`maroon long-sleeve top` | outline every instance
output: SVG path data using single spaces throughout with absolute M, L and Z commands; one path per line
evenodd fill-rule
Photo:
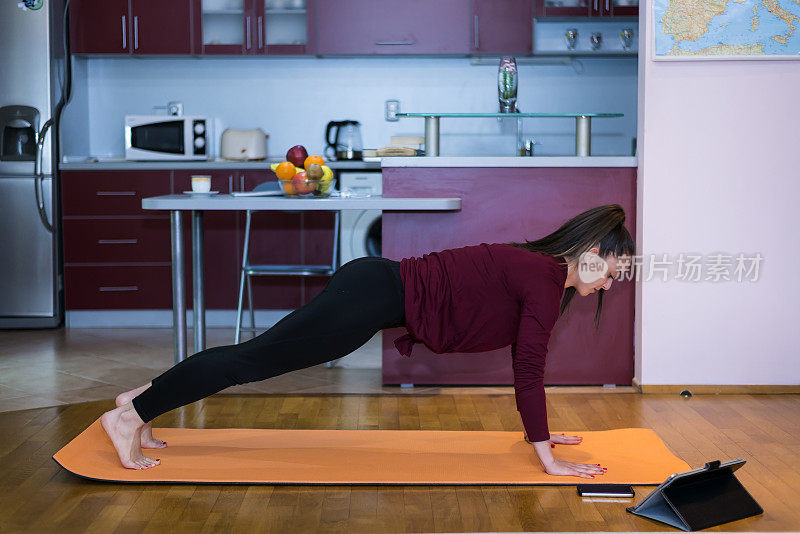
M 408 333 L 393 341 L 397 349 L 403 356 L 410 356 L 414 343 L 422 343 L 435 353 L 488 351 L 511 345 L 516 405 L 530 441 L 543 441 L 549 439 L 543 379 L 548 343 L 552 329 L 557 319 L 568 268 L 561 259 L 502 243 L 483 243 L 401 259 L 400 272 L 405 294 L 405 316 Z

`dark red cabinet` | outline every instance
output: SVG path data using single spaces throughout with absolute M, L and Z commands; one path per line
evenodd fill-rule
M 195 52 L 199 54 L 210 55 L 273 55 L 306 54 L 312 52 L 314 32 L 310 26 L 310 21 L 314 20 L 315 0 L 307 0 L 305 9 L 267 8 L 265 0 L 243 0 L 231 8 L 221 7 L 220 1 L 192 0 L 192 8 Z
M 165 212 L 145 212 L 141 207 L 141 198 L 169 194 L 171 187 L 171 171 L 63 171 L 62 176 L 62 195 L 65 303 L 68 310 L 93 309 L 166 309 L 171 307 L 169 237 L 169 221 Z
M 590 4 L 591 0 L 534 0 L 534 13 L 536 17 L 589 17 L 591 11 Z
M 167 171 L 63 171 L 62 176 L 62 200 L 65 270 L 65 292 L 67 309 L 167 309 L 172 308 L 170 228 L 168 211 L 142 210 L 141 198 L 191 190 L 191 174 L 212 175 L 212 189 L 224 194 L 235 190 L 249 190 L 264 181 L 277 178 L 268 170 L 197 169 Z M 335 215 L 331 212 L 285 212 L 265 211 L 254 214 L 251 242 L 251 262 L 270 264 L 326 264 L 332 260 Z M 242 211 L 207 211 L 203 214 L 205 299 L 207 309 L 236 309 L 244 237 L 245 215 Z M 329 277 L 274 276 L 253 278 L 255 308 L 262 309 L 292 310 L 309 301 L 325 287 Z M 188 306 L 192 307 L 191 212 L 185 210 L 183 214 L 186 293 Z
M 129 15 L 128 0 L 105 0 L 100 2 L 85 0 L 71 0 L 69 8 L 70 32 L 70 49 L 73 54 L 125 54 L 130 53 L 132 45 L 130 37 L 131 31 L 131 20 Z
M 172 0 L 165 2 L 158 0 L 131 0 L 131 12 L 133 36 L 133 54 L 192 54 L 191 26 L 191 0 Z
M 538 18 L 553 17 L 587 17 L 610 16 L 638 16 L 639 12 L 638 0 L 534 0 L 534 16 Z
M 530 54 L 532 50 L 532 0 L 472 0 L 471 53 L 506 54 Z
M 599 204 L 620 203 L 627 213 L 626 227 L 636 239 L 636 168 L 481 168 L 449 168 L 396 167 L 383 169 L 383 197 L 462 197 L 461 210 L 453 212 L 383 212 L 383 256 L 394 260 L 462 246 L 533 239 L 549 234 L 571 217 Z M 611 384 L 630 385 L 634 368 L 634 281 L 616 281 L 604 298 L 599 330 L 593 326 L 598 294 L 574 298 L 568 311 L 558 320 L 550 338 L 544 380 L 547 385 L 594 385 Z M 392 343 L 396 338 L 406 333 L 405 327 L 383 330 L 383 384 L 512 384 L 514 380 L 509 347 L 478 353 L 435 354 L 421 343 L 414 346 L 412 359 L 400 355 Z M 531 197 L 539 200 L 536 211 L 528 208 Z M 503 188 L 497 188 L 497 176 L 503 176 Z
M 64 216 L 137 216 L 154 215 L 154 212 L 145 212 L 141 206 L 142 198 L 170 193 L 170 171 L 65 171 L 62 177 L 62 212 Z
M 91 2 L 87 0 L 73 0 L 70 4 L 70 49 L 73 54 L 158 54 L 180 55 L 192 53 L 191 22 L 191 0 L 173 0 L 169 2 L 162 2 L 155 0 L 105 0 L 101 2 Z
M 285 55 L 312 54 L 316 52 L 316 33 L 314 23 L 316 19 L 316 8 L 318 0 L 306 0 L 304 8 L 280 8 L 268 7 L 264 10 L 264 0 L 259 0 L 261 4 L 261 11 L 256 11 L 264 17 L 257 17 L 257 31 L 263 31 L 263 43 L 262 34 L 258 33 L 259 41 L 259 46 L 263 46 L 260 53 L 265 53 L 269 55 Z M 329 0 L 319 0 L 324 2 Z
M 591 12 L 592 16 L 638 16 L 639 10 L 638 0 L 591 0 Z
M 371 55 L 390 54 L 394 55 L 415 54 L 469 54 L 471 16 L 470 3 L 466 0 L 438 0 L 434 2 L 427 0 L 352 0 L 345 2 L 330 0 L 321 0 L 316 4 L 315 21 L 317 37 L 317 53 L 323 55 L 367 54 Z
M 233 7 L 227 8 L 221 1 L 197 0 L 192 0 L 194 47 L 197 54 L 210 55 L 242 55 L 259 53 L 257 24 L 261 23 L 255 13 L 263 13 L 263 0 L 242 0 Z M 263 26 L 261 30 L 263 37 Z

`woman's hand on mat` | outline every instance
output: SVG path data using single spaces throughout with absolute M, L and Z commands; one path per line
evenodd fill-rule
M 578 476 L 588 478 L 594 478 L 595 475 L 600 475 L 605 473 L 605 469 L 601 466 L 596 464 L 585 464 L 556 459 L 553 455 L 551 447 L 553 447 L 552 436 L 556 435 L 551 435 L 551 440 L 545 440 L 532 443 L 542 465 L 548 474 L 553 475 Z M 574 440 L 564 436 L 572 444 Z
M 606 470 L 597 464 L 585 464 L 567 461 L 554 458 L 553 462 L 545 466 L 546 472 L 551 475 L 557 475 L 576 476 L 588 478 L 594 478 L 594 476 L 604 474 Z
M 551 433 L 548 442 L 551 447 L 555 447 L 555 444 L 559 444 L 576 445 L 582 442 L 582 437 L 578 436 L 566 436 L 564 433 L 556 434 Z M 529 439 L 526 433 L 524 433 L 524 437 L 525 441 L 529 443 L 533 443 Z
M 582 441 L 582 437 L 578 436 L 567 436 L 563 433 L 556 434 L 550 433 L 550 442 L 553 444 L 561 444 L 574 445 L 578 444 Z

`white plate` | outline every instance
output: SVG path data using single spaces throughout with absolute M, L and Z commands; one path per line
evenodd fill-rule
M 214 195 L 219 193 L 219 191 L 200 192 L 190 191 L 184 191 L 183 194 L 194 195 L 202 196 L 204 195 L 208 196 L 209 195 Z

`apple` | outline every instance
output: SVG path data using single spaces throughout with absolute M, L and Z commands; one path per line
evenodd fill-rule
M 314 189 L 314 184 L 307 182 L 307 173 L 304 171 L 296 173 L 292 181 L 292 183 L 296 193 L 301 195 L 311 193 Z
M 305 160 L 309 156 L 306 148 L 301 145 L 296 145 L 289 149 L 286 155 L 286 160 L 290 162 L 296 166 L 303 169 Z

